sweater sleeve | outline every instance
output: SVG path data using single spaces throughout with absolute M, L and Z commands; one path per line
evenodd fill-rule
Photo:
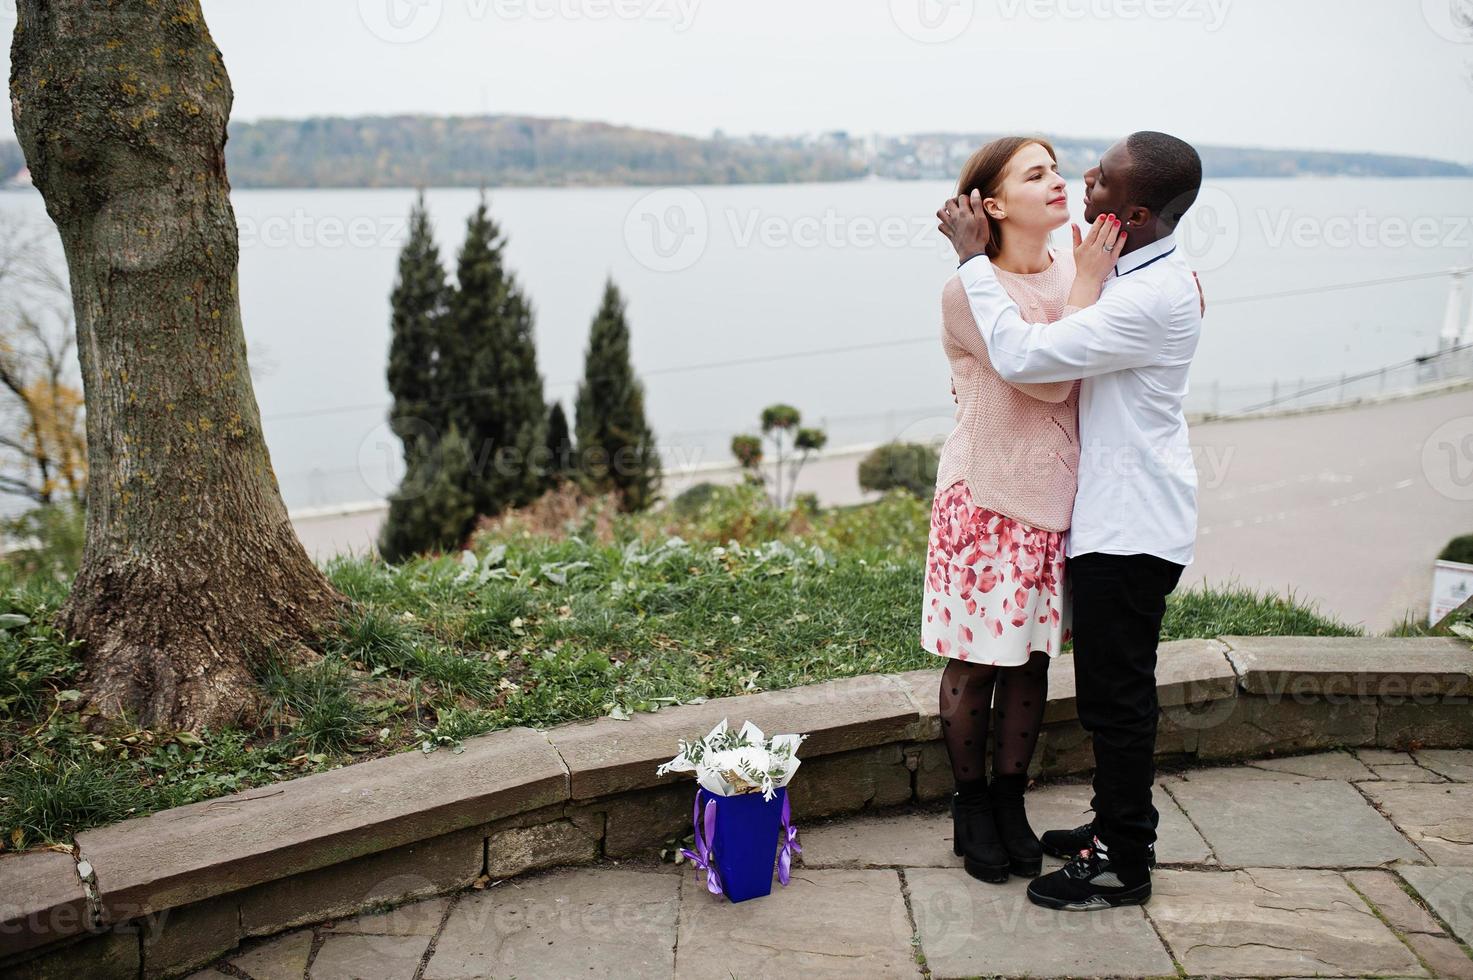
M 970 307 L 965 289 L 958 277 L 954 276 L 947 282 L 943 292 L 943 324 L 947 337 L 991 368 L 991 361 Z M 1005 382 L 1020 392 L 1033 398 L 1050 403 L 1061 403 L 1067 399 L 1075 383 L 1071 380 L 1045 383 Z

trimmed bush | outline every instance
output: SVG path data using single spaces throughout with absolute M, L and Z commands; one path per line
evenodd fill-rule
M 892 442 L 876 448 L 859 464 L 859 483 L 863 490 L 884 492 L 897 488 L 905 490 L 918 498 L 927 499 L 934 495 L 940 454 L 934 447 L 925 444 Z

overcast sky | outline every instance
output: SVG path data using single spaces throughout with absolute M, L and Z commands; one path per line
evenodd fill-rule
M 1201 143 L 1407 153 L 1473 163 L 1473 36 L 1453 28 L 1448 7 L 1473 0 L 204 0 L 204 13 L 232 78 L 235 119 L 405 112 L 456 114 L 484 112 L 574 117 L 702 135 L 712 132 L 789 134 L 842 128 L 857 133 L 933 130 L 1037 131 L 1078 136 L 1114 136 L 1142 128 L 1161 129 Z M 15 23 L 14 0 L 0 0 L 0 23 L 8 37 Z M 0 134 L 14 135 L 7 115 Z M 9 72 L 8 43 L 0 53 Z

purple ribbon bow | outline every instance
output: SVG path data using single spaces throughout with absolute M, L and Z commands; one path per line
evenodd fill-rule
M 785 887 L 789 882 L 791 859 L 793 853 L 801 853 L 802 849 L 797 842 L 797 828 L 791 823 L 790 800 L 788 795 L 784 794 L 782 813 L 781 838 L 782 842 L 778 861 L 780 882 Z
M 693 823 L 695 852 L 687 848 L 681 848 L 681 853 L 692 860 L 696 867 L 706 871 L 708 891 L 713 894 L 722 894 L 720 877 L 713 859 L 712 850 L 716 816 L 716 804 L 714 798 L 707 801 L 704 816 L 704 837 L 700 814 L 700 793 L 698 789 L 693 806 Z

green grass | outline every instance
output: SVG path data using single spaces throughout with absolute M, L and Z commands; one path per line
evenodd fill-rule
M 182 733 L 117 730 L 98 736 L 86 734 L 75 711 L 78 652 L 52 625 L 67 586 L 52 575 L 23 580 L 0 571 L 0 840 L 10 849 L 66 840 L 80 829 L 394 752 L 458 747 L 467 737 L 516 725 L 544 727 L 578 719 L 650 710 L 699 699 L 785 688 L 859 674 L 937 667 L 939 659 L 918 646 L 918 619 L 930 506 L 901 492 L 863 507 L 775 511 L 750 488 L 719 491 L 684 514 L 621 515 L 600 537 L 587 521 L 559 534 L 539 532 L 514 519 L 477 539 L 470 562 L 460 555 L 430 556 L 393 566 L 371 558 L 337 558 L 323 570 L 355 605 L 330 634 L 317 664 L 293 668 L 269 657 L 258 672 L 271 709 L 259 729 Z M 1293 600 L 1233 587 L 1179 591 L 1168 599 L 1165 639 L 1241 634 L 1353 635 L 1358 633 Z

